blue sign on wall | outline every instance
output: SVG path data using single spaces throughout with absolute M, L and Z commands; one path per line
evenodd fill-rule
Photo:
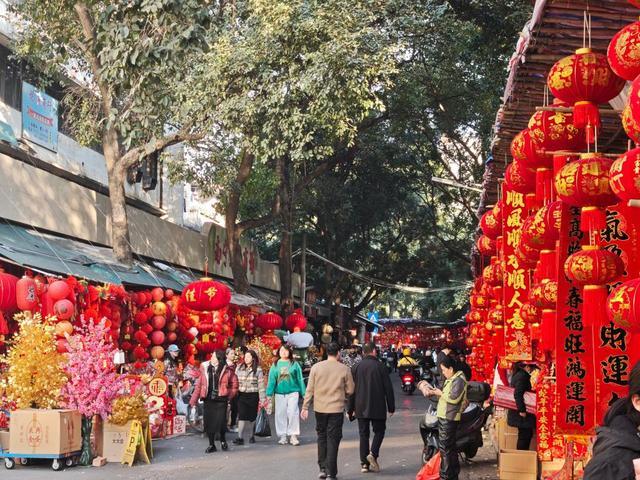
M 22 82 L 22 137 L 27 140 L 53 151 L 57 152 L 58 146 L 58 101 L 30 84 L 26 82 Z

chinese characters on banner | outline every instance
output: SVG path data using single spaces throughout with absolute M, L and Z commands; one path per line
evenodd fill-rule
M 640 358 L 640 351 L 637 347 L 640 335 L 631 333 L 604 318 L 594 334 L 595 350 L 595 358 L 597 386 L 596 395 L 597 404 L 596 419 L 601 422 L 609 406 L 618 398 L 626 396 L 628 376 L 632 367 Z M 607 227 L 600 232 L 600 236 L 603 248 L 621 256 L 626 266 L 625 276 L 620 281 L 626 281 L 640 276 L 640 211 L 636 208 L 626 206 L 626 201 L 607 209 Z M 622 282 L 618 282 L 609 285 L 614 288 Z
M 503 228 L 503 257 L 505 262 L 503 279 L 504 313 L 504 346 L 506 358 L 511 361 L 528 360 L 532 359 L 532 352 L 530 328 L 519 314 L 519 308 L 527 301 L 529 278 L 527 271 L 515 255 L 515 248 L 519 243 L 520 229 L 526 216 L 524 195 L 509 189 L 503 184 L 504 209 L 503 214 L 504 221 Z
M 577 435 L 592 434 L 596 424 L 596 411 L 594 394 L 596 381 L 593 360 L 592 327 L 584 327 L 582 320 L 581 309 L 583 301 L 580 287 L 575 285 L 566 278 L 561 267 L 559 269 L 558 282 L 556 344 L 556 390 L 558 405 L 556 424 L 557 432 L 561 434 Z M 581 248 L 584 235 L 580 230 L 580 209 L 564 205 L 558 251 L 558 265 L 562 267 L 567 257 Z
M 536 392 L 537 397 L 536 401 L 537 413 L 536 425 L 537 435 L 537 450 L 539 461 L 549 461 L 553 460 L 553 445 L 555 425 L 554 426 L 555 408 L 555 386 L 550 380 L 544 380 L 537 385 Z

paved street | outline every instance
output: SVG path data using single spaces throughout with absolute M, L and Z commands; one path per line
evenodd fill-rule
M 18 466 L 12 471 L 3 470 L 0 476 L 4 480 L 18 479 L 23 480 L 59 477 L 66 479 L 181 479 L 288 480 L 315 479 L 317 474 L 315 434 L 313 421 L 311 419 L 302 426 L 301 446 L 278 446 L 275 439 L 258 439 L 256 444 L 242 447 L 230 446 L 230 451 L 205 455 L 206 440 L 198 435 L 189 435 L 167 440 L 154 441 L 155 458 L 152 465 L 137 465 L 131 468 L 112 463 L 102 468 L 73 467 L 62 472 L 53 472 L 49 465 Z M 383 470 L 378 474 L 361 474 L 358 456 L 358 440 L 356 424 L 346 422 L 339 457 L 339 479 L 352 480 L 364 478 L 397 479 L 413 480 L 420 467 L 421 441 L 417 426 L 420 416 L 423 412 L 423 398 L 416 396 L 408 396 L 399 391 L 399 383 L 393 373 L 398 409 L 396 414 L 388 423 L 387 435 L 383 444 L 380 461 Z M 461 480 L 496 480 L 495 451 L 486 437 L 484 446 L 471 466 L 463 466 Z

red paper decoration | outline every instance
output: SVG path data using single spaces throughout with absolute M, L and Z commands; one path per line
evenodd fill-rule
M 535 190 L 535 171 L 527 167 L 516 161 L 514 161 L 508 165 L 505 171 L 505 183 L 508 188 L 520 193 L 528 193 Z
M 611 189 L 616 196 L 623 200 L 640 199 L 640 148 L 635 148 L 622 155 L 612 163 L 609 175 L 610 175 L 609 181 Z
M 73 304 L 70 300 L 66 299 L 62 299 L 57 301 L 54 305 L 53 309 L 54 311 L 54 315 L 60 320 L 67 320 L 73 316 L 75 308 Z
M 471 309 L 467 317 L 468 323 L 473 324 L 484 322 L 486 317 L 485 318 L 486 311 L 481 309 Z
M 54 302 L 60 300 L 67 298 L 71 292 L 69 285 L 65 281 L 59 280 L 50 284 L 47 291 L 49 296 Z
M 551 69 L 547 79 L 547 83 L 552 94 L 560 100 L 574 105 L 574 125 L 579 128 L 585 128 L 587 133 L 587 141 L 591 142 L 593 138 L 593 128 L 600 128 L 600 116 L 598 110 L 598 104 L 608 102 L 619 94 L 623 87 L 625 82 L 612 71 L 604 54 L 596 53 L 588 48 L 580 48 L 574 54 L 559 60 Z
M 490 323 L 495 326 L 500 326 L 504 324 L 504 314 L 502 305 L 497 305 L 493 308 L 487 313 L 487 323 Z
M 640 332 L 640 277 L 621 284 L 612 291 L 607 300 L 607 313 L 608 319 L 617 325 L 630 331 L 635 333 Z
M 633 81 L 640 73 L 640 22 L 634 22 L 624 27 L 614 35 L 608 47 L 607 56 L 609 64 L 614 73 L 620 77 L 628 81 Z
M 519 313 L 521 318 L 527 323 L 531 325 L 540 323 L 542 313 L 540 309 L 531 303 L 527 302 L 520 307 Z
M 212 311 L 221 309 L 229 305 L 231 298 L 231 291 L 227 286 L 210 278 L 203 278 L 198 281 L 193 282 L 186 287 L 182 293 L 181 300 L 187 308 L 197 311 Z
M 503 271 L 502 266 L 496 259 L 492 259 L 492 263 L 483 269 L 483 278 L 487 285 L 494 286 L 498 286 L 502 284 L 503 278 Z

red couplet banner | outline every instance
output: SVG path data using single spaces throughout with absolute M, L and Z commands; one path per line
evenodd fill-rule
M 557 304 L 556 349 L 556 391 L 558 402 L 556 429 L 557 434 L 580 435 L 593 434 L 596 424 L 596 403 L 594 395 L 596 379 L 593 344 L 593 327 L 587 327 L 583 324 L 581 311 L 583 302 L 581 288 L 568 280 L 564 274 L 563 266 L 567 257 L 581 248 L 584 236 L 580 229 L 580 209 L 563 205 L 561 227 L 558 248 L 558 260 L 559 264 Z
M 626 396 L 629 373 L 634 364 L 640 360 L 640 351 L 638 347 L 640 340 L 640 335 L 632 333 L 603 318 L 594 331 L 596 390 L 596 421 L 601 422 L 608 408 L 616 399 Z M 607 226 L 599 233 L 603 248 L 611 251 L 621 257 L 625 263 L 626 270 L 622 280 L 608 285 L 610 291 L 624 281 L 630 280 L 640 276 L 640 209 L 626 206 L 626 202 L 622 202 L 618 205 L 607 208 Z
M 504 334 L 504 346 L 506 359 L 513 361 L 526 360 L 532 359 L 532 351 L 530 327 L 525 322 L 519 314 L 519 309 L 527 300 L 529 285 L 529 276 L 526 270 L 515 255 L 515 248 L 518 244 L 520 239 L 520 229 L 526 216 L 525 207 L 525 199 L 523 194 L 509 189 L 503 183 L 503 197 L 504 201 L 503 220 L 503 257 L 505 262 L 503 280 L 503 307 L 505 323 Z

